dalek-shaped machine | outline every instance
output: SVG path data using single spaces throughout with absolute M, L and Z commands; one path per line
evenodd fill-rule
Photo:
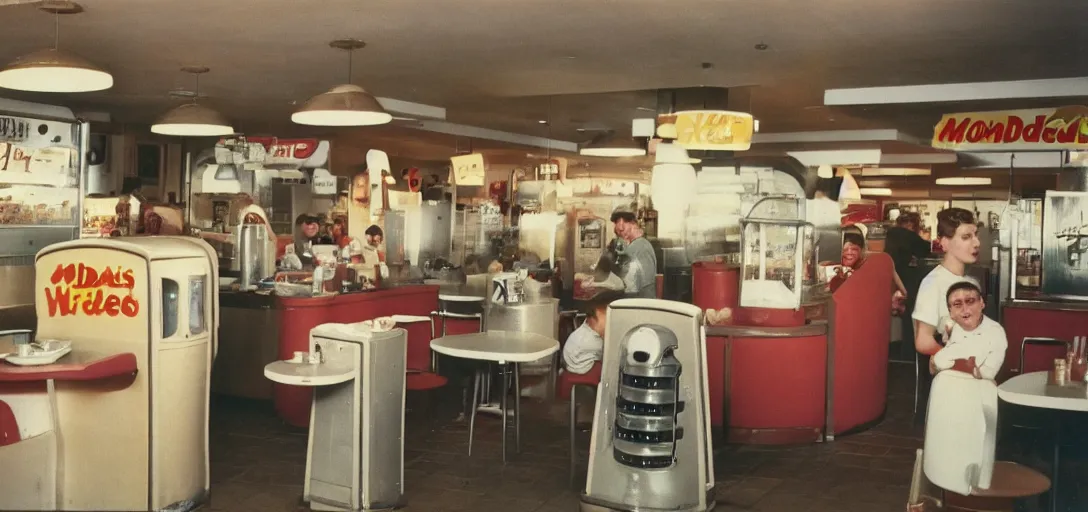
M 705 342 L 702 311 L 698 307 L 678 302 L 650 299 L 624 299 L 611 304 L 607 318 L 605 351 L 594 419 L 586 489 L 581 499 L 581 510 L 585 512 L 622 511 L 680 511 L 701 512 L 714 508 L 714 482 Z

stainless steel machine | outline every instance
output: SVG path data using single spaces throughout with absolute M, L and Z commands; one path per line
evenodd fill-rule
M 322 324 L 310 331 L 310 353 L 296 353 L 292 360 L 271 363 L 264 368 L 266 377 L 278 383 L 314 387 L 314 399 L 311 415 L 303 500 L 309 502 L 311 510 L 344 511 L 364 511 L 393 509 L 403 505 L 403 450 L 406 342 L 406 330 L 375 331 L 361 324 Z
M 604 359 L 593 425 L 586 489 L 581 499 L 581 510 L 585 512 L 620 511 L 706 511 L 714 508 L 714 483 L 705 342 L 702 311 L 694 305 L 654 299 L 625 299 L 611 303 L 607 321 Z

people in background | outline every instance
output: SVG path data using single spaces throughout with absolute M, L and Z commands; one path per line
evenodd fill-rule
M 834 293 L 852 274 L 864 264 L 866 257 L 866 242 L 860 231 L 848 228 L 843 237 L 841 264 L 836 270 L 836 274 L 829 282 L 830 291 Z M 902 300 L 906 297 L 907 291 L 897 273 L 893 272 L 893 312 L 903 309 Z
M 635 214 L 629 211 L 617 211 L 612 214 L 610 221 L 614 224 L 614 233 L 626 243 L 621 256 L 625 260 L 621 268 L 620 277 L 625 285 L 625 297 L 656 298 L 656 283 L 657 265 L 656 256 L 652 246 L 645 238 L 642 230 L 639 226 Z
M 931 243 L 920 236 L 921 218 L 917 212 L 903 212 L 896 220 L 896 225 L 888 229 L 885 240 L 885 252 L 891 256 L 897 273 L 900 277 L 907 291 L 904 305 L 907 312 L 913 312 L 920 283 L 923 277 L 920 264 L 931 254 Z M 903 339 L 901 356 L 909 360 L 915 353 L 913 348 L 914 334 L 913 321 L 903 321 L 902 332 Z
M 977 379 L 994 380 L 1004 361 L 1008 340 L 1001 324 L 983 315 L 985 304 L 980 288 L 970 281 L 961 281 L 950 286 L 947 293 L 946 300 L 950 316 L 941 321 L 944 337 L 948 340 L 945 346 L 933 356 L 934 367 L 939 371 L 953 369 L 972 374 Z
M 320 218 L 306 214 L 301 214 L 296 219 L 294 231 L 294 236 L 295 254 L 298 255 L 302 263 L 308 266 L 314 264 L 312 251 L 310 249 L 312 245 L 332 244 L 331 238 L 320 233 Z
M 962 208 L 949 208 L 938 213 L 938 222 L 936 228 L 939 243 L 943 252 L 942 261 L 921 282 L 912 315 L 915 333 L 915 347 L 918 352 L 927 356 L 935 354 L 941 347 L 941 343 L 937 341 L 939 320 L 948 315 L 947 293 L 951 286 L 961 281 L 970 281 L 978 288 L 978 282 L 966 275 L 967 266 L 976 262 L 978 257 L 980 244 L 977 234 L 977 227 L 973 213 Z
M 364 263 L 371 264 L 375 264 L 386 261 L 384 251 L 380 250 L 384 238 L 384 234 L 381 228 L 376 225 L 371 225 L 366 229 L 364 233 L 366 241 L 363 248 L 363 257 Z
M 562 353 L 565 371 L 578 374 L 584 374 L 590 371 L 595 363 L 601 360 L 603 355 L 606 319 L 609 304 L 615 300 L 622 297 L 622 291 L 601 289 L 591 298 L 584 301 L 582 309 L 586 315 L 586 320 L 579 328 L 572 332 L 565 342 Z

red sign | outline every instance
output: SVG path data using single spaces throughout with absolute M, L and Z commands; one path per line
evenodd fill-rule
M 994 112 L 951 114 L 945 115 L 934 129 L 933 147 L 960 150 L 1050 150 L 1088 148 L 1088 107 L 1073 106 L 1059 108 Z
M 258 144 L 263 145 L 269 158 L 307 160 L 316 152 L 320 142 L 316 139 L 280 139 L 276 137 L 247 137 L 246 142 L 253 144 Z
M 132 295 L 135 283 L 133 270 L 120 267 L 106 267 L 99 270 L 81 263 L 76 264 L 58 264 L 50 278 L 50 285 L 44 289 L 49 317 L 83 315 L 91 317 L 98 317 L 104 315 L 111 317 L 123 316 L 133 318 L 139 313 L 140 305 Z

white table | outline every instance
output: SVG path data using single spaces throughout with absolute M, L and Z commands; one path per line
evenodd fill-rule
M 1012 404 L 1028 407 L 1079 412 L 1088 412 L 1088 393 L 1079 397 L 1050 396 L 1046 392 L 1049 372 L 1044 371 L 1023 374 L 1012 378 L 1001 384 L 998 389 L 999 398 Z M 1055 473 L 1051 475 L 1052 487 L 1051 511 L 1058 511 L 1058 471 L 1060 459 L 1061 433 L 1060 422 L 1055 422 L 1054 428 L 1055 434 L 1054 452 L 1052 462 Z M 1084 390 L 1082 383 L 1080 389 Z
M 559 342 L 549 337 L 533 333 L 505 331 L 490 331 L 484 332 L 445 336 L 432 340 L 431 347 L 434 352 L 454 357 L 499 363 L 503 368 L 502 374 L 503 378 L 501 403 L 503 460 L 505 464 L 507 451 L 506 446 L 507 396 L 509 392 L 509 379 L 511 371 L 507 371 L 507 366 L 513 366 L 515 396 L 514 411 L 515 433 L 515 448 L 520 450 L 520 389 L 519 364 L 538 360 L 556 353 L 559 349 Z M 488 373 L 482 369 L 477 369 L 474 382 L 469 433 L 469 456 L 471 452 L 478 398 L 481 386 Z

